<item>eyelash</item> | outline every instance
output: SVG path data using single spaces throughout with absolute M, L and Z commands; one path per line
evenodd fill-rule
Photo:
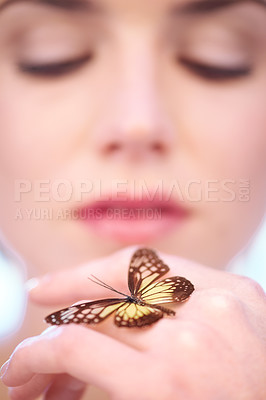
M 42 78 L 58 78 L 65 75 L 73 73 L 83 66 L 88 62 L 92 61 L 93 57 L 92 53 L 83 56 L 72 60 L 67 60 L 60 62 L 56 63 L 44 64 L 32 64 L 22 63 L 18 65 L 19 71 L 30 75 Z
M 18 65 L 19 71 L 35 77 L 46 78 L 56 78 L 73 73 L 83 66 L 88 62 L 92 61 L 93 57 L 93 53 L 91 53 L 79 58 L 56 63 L 46 64 L 32 64 L 22 63 Z M 247 76 L 251 73 L 251 67 L 227 68 L 223 68 L 209 65 L 187 59 L 184 57 L 179 57 L 175 59 L 184 67 L 196 75 L 206 80 L 213 81 L 223 81 L 235 79 Z
M 183 57 L 179 57 L 177 60 L 179 63 L 191 72 L 197 75 L 206 80 L 213 81 L 224 81 L 228 80 L 237 79 L 248 76 L 251 72 L 251 68 L 248 66 L 239 67 L 235 68 L 229 68 L 219 67 L 213 66 L 198 62 L 187 59 Z

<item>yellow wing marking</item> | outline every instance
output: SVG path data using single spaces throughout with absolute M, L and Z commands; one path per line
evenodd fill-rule
M 103 307 L 103 310 L 99 313 L 99 317 L 101 318 L 105 318 L 106 317 L 111 313 L 116 310 L 120 307 L 121 307 L 122 304 L 124 304 L 124 302 L 123 302 L 113 305 L 105 307 Z
M 163 316 L 163 312 L 159 310 L 155 309 L 151 307 L 138 305 L 133 303 L 129 304 L 126 304 L 119 309 L 116 313 L 115 320 L 115 324 L 119 326 L 132 327 L 139 327 L 149 325 L 155 322 Z
M 171 278 L 166 278 L 165 280 L 150 284 L 148 287 L 144 288 L 142 292 L 140 292 L 140 298 L 144 301 L 149 304 L 159 304 L 168 303 L 181 302 L 187 299 L 193 291 L 194 289 L 193 285 L 189 281 L 184 278 L 180 277 L 173 277 Z
M 142 299 L 147 302 L 151 304 L 159 304 L 161 303 L 174 301 L 173 295 L 175 288 L 172 284 L 167 284 L 163 283 L 161 284 L 156 283 L 158 284 L 152 284 L 147 288 L 145 289 L 143 294 L 141 296 Z
M 174 290 L 173 286 L 170 282 L 169 284 L 165 283 L 162 283 L 158 282 L 160 283 L 155 283 L 150 285 L 142 291 L 142 295 L 144 296 L 146 294 L 152 294 L 159 293 L 165 291 L 169 291 Z
M 140 291 L 147 286 L 149 286 L 150 282 L 151 282 L 159 277 L 161 275 L 158 273 L 154 273 L 150 275 L 150 273 L 148 269 L 142 276 L 142 280 L 141 285 L 139 289 L 139 291 Z M 150 276 L 145 277 L 145 274 Z

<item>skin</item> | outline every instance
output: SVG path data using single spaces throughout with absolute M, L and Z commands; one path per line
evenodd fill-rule
M 80 190 L 74 188 L 73 198 L 69 202 L 36 201 L 37 189 L 23 195 L 20 201 L 14 201 L 14 185 L 19 178 L 35 183 L 41 180 L 55 181 L 63 178 L 74 184 L 86 179 L 96 183 L 100 181 L 107 192 L 113 180 L 138 181 L 144 177 L 149 188 L 156 187 L 159 178 L 163 180 L 165 188 L 170 189 L 172 181 L 177 180 L 184 198 L 181 203 L 191 214 L 183 224 L 149 244 L 160 250 L 180 255 L 214 267 L 224 268 L 228 262 L 245 244 L 258 225 L 265 211 L 265 138 L 266 116 L 264 110 L 266 96 L 265 51 L 265 11 L 259 7 L 246 4 L 199 17 L 176 17 L 175 22 L 168 17 L 171 1 L 141 2 L 104 1 L 111 14 L 109 18 L 91 16 L 84 13 L 68 13 L 45 7 L 22 4 L 7 8 L 1 15 L 1 53 L 4 60 L 0 70 L 0 118 L 1 122 L 0 155 L 1 214 L 0 224 L 5 236 L 26 259 L 32 274 L 58 268 L 58 257 L 62 266 L 69 267 L 106 255 L 122 247 L 120 242 L 110 239 L 102 249 L 102 239 L 75 220 L 64 221 L 42 219 L 16 218 L 18 208 L 68 210 L 82 204 L 74 199 Z M 24 62 L 56 61 L 54 51 L 61 55 L 62 60 L 86 54 L 92 50 L 95 58 L 78 71 L 63 78 L 43 79 L 17 72 L 14 64 Z M 229 67 L 252 65 L 253 71 L 247 78 L 218 81 L 206 80 L 177 63 L 174 58 L 181 55 L 205 63 Z M 212 187 L 217 189 L 218 201 L 205 201 L 206 194 L 203 188 L 208 180 L 218 180 Z M 250 180 L 250 201 L 238 201 L 240 180 Z M 236 201 L 222 201 L 218 199 L 228 197 L 222 186 L 223 179 L 229 179 L 236 183 L 229 185 L 235 192 Z M 191 186 L 191 199 L 197 199 L 202 189 L 204 194 L 202 201 L 189 201 L 186 197 L 186 183 L 199 180 L 200 184 Z M 83 205 L 95 200 L 96 190 L 83 196 Z M 218 25 L 217 43 L 210 40 Z M 180 195 L 174 190 L 173 201 L 180 201 Z M 42 242 L 42 249 L 33 245 Z
M 250 240 L 265 213 L 266 143 L 266 54 L 266 10 L 250 2 L 203 15 L 169 17 L 170 0 L 142 1 L 103 0 L 103 6 L 109 10 L 108 16 L 81 12 L 68 12 L 29 3 L 17 4 L 5 9 L 0 15 L 0 48 L 2 61 L 0 67 L 0 183 L 1 192 L 0 224 L 3 235 L 27 263 L 29 277 L 50 273 L 50 287 L 36 288 L 30 295 L 31 302 L 51 308 L 84 298 L 102 296 L 101 289 L 90 287 L 83 274 L 85 288 L 76 276 L 81 270 L 86 276 L 97 266 L 108 272 L 108 283 L 122 289 L 132 249 L 115 253 L 112 260 L 120 266 L 114 276 L 109 259 L 105 257 L 123 248 L 126 244 L 111 238 L 103 241 L 101 236 L 74 220 L 16 218 L 17 209 L 68 210 L 98 199 L 96 189 L 84 195 L 82 203 L 76 199 L 81 191 L 74 184 L 87 179 L 96 185 L 100 180 L 107 193 L 115 180 L 139 181 L 144 178 L 149 188 L 155 188 L 160 178 L 168 190 L 176 179 L 183 194 L 189 181 L 200 181 L 192 188 L 193 199 L 203 192 L 202 201 L 194 201 L 175 192 L 171 198 L 186 208 L 189 216 L 175 229 L 144 244 L 163 252 L 173 272 L 189 278 L 199 290 L 180 310 L 182 321 L 160 321 L 152 329 L 142 332 L 121 332 L 108 322 L 103 332 L 72 326 L 47 333 L 23 344 L 15 353 L 4 381 L 8 386 L 19 385 L 12 393 L 13 398 L 30 399 L 27 390 L 40 393 L 48 384 L 39 373 L 51 374 L 57 388 L 56 399 L 64 398 L 62 387 L 70 387 L 77 378 L 100 387 L 116 399 L 130 399 L 130 395 L 118 380 L 108 381 L 108 373 L 113 370 L 124 371 L 124 354 L 145 365 L 152 365 L 155 357 L 164 368 L 170 359 L 171 369 L 180 372 L 177 384 L 167 368 L 152 373 L 155 382 L 166 381 L 175 392 L 182 389 L 189 399 L 197 399 L 194 389 L 201 380 L 196 367 L 201 359 L 204 373 L 210 376 L 208 385 L 202 388 L 202 399 L 212 399 L 218 388 L 222 399 L 263 399 L 266 391 L 262 379 L 265 345 L 262 338 L 265 327 L 259 317 L 265 313 L 262 290 L 252 282 L 240 277 L 232 277 L 223 271 L 229 262 Z M 52 182 L 63 178 L 74 185 L 73 198 L 65 202 L 36 200 L 39 189 L 31 190 L 15 202 L 14 186 L 19 178 L 35 184 L 42 180 Z M 63 77 L 34 77 L 16 68 L 17 63 L 36 63 L 75 58 L 92 52 L 93 57 L 79 69 Z M 176 60 L 181 56 L 205 64 L 230 68 L 251 66 L 249 75 L 232 79 L 208 80 Z M 171 334 L 187 328 L 197 344 L 185 359 L 170 356 L 173 350 L 167 347 L 157 352 L 156 337 L 164 341 L 166 325 Z M 99 343 L 111 353 L 118 355 L 106 374 L 90 371 L 86 360 L 79 358 L 85 346 L 93 352 Z M 58 338 L 71 345 L 71 336 L 80 335 L 80 340 L 65 364 L 53 365 L 54 358 L 65 360 L 65 346 L 57 346 Z M 40 331 L 44 325 L 38 324 L 23 329 L 14 342 Z M 215 180 L 217 202 L 206 198 L 206 182 Z M 241 181 L 249 181 L 249 201 L 240 200 Z M 28 318 L 40 322 L 40 309 L 30 304 Z M 235 196 L 233 201 L 222 201 L 228 194 L 223 183 L 226 179 L 231 180 L 230 188 Z M 247 364 L 243 361 L 251 359 L 254 372 L 246 384 Z M 55 353 L 45 360 L 42 349 L 47 347 L 47 341 Z M 175 354 L 181 354 L 184 345 L 182 335 L 177 340 Z M 34 390 L 28 380 L 32 373 L 37 373 Z M 222 311 L 217 311 L 216 294 L 222 298 Z M 160 393 L 156 384 L 155 389 L 159 399 L 167 398 L 170 393 Z M 236 370 L 238 384 L 229 381 Z M 98 356 L 99 371 L 106 361 Z M 78 398 L 83 389 L 81 385 L 73 397 Z M 234 330 L 228 338 L 228 329 L 233 323 Z M 57 381 L 52 374 L 59 372 L 62 376 Z M 139 372 L 133 368 L 130 375 L 139 376 Z M 57 270 L 65 270 L 58 281 Z M 44 370 L 36 370 L 36 364 L 43 365 Z M 81 368 L 86 370 L 88 375 L 80 375 Z M 211 342 L 214 353 L 208 351 Z M 147 397 L 152 386 L 147 385 Z M 239 335 L 243 328 L 247 335 Z M 236 392 L 243 385 L 243 393 Z M 25 367 L 29 373 L 22 376 Z
M 176 257 L 163 254 L 163 259 L 172 266 L 171 273 L 181 275 L 185 265 L 187 277 L 196 284 L 196 292 L 189 300 L 178 307 L 177 317 L 160 319 L 152 328 L 133 329 L 119 329 L 112 323 L 112 317 L 91 329 L 73 324 L 66 326 L 48 328 L 42 335 L 27 339 L 16 348 L 7 366 L 3 381 L 6 385 L 14 387 L 9 392 L 12 399 L 34 399 L 49 386 L 45 399 L 79 399 L 85 387 L 84 383 L 94 384 L 108 393 L 111 399 L 157 399 L 184 398 L 189 400 L 236 399 L 252 399 L 263 400 L 266 394 L 265 377 L 265 314 L 266 310 L 265 295 L 259 285 L 247 279 L 205 267 Z M 125 263 L 132 251 L 130 247 L 102 260 L 90 263 L 73 271 L 55 273 L 50 281 L 44 280 L 31 293 L 32 300 L 41 304 L 52 304 L 69 301 L 73 302 L 88 292 L 88 286 L 84 277 L 96 271 L 101 276 L 108 267 L 109 283 L 118 285 L 126 292 L 126 283 L 121 278 Z M 90 290 L 91 299 L 110 296 L 109 292 L 101 287 L 92 284 Z M 61 291 L 57 290 L 60 283 Z

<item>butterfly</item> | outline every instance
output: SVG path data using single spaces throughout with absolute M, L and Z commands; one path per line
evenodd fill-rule
M 133 255 L 130 262 L 128 274 L 128 284 L 130 295 L 127 295 L 118 291 L 94 276 L 92 281 L 104 287 L 124 296 L 124 298 L 112 298 L 86 302 L 81 304 L 71 306 L 60 310 L 49 315 L 45 319 L 46 322 L 53 325 L 59 325 L 73 323 L 98 324 L 115 312 L 114 323 L 119 327 L 142 327 L 150 325 L 161 319 L 165 315 L 175 315 L 174 311 L 163 306 L 163 304 L 181 302 L 186 301 L 194 290 L 193 284 L 188 280 L 183 277 L 176 276 L 157 281 L 171 269 L 161 260 L 153 250 L 146 248 L 139 248 Z

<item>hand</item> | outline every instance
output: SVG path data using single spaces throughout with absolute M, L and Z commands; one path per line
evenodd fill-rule
M 11 399 L 32 400 L 46 390 L 46 400 L 72 400 L 80 398 L 86 384 L 91 383 L 105 390 L 114 400 L 166 400 L 170 399 L 193 400 L 266 400 L 266 345 L 265 340 L 266 324 L 265 320 L 266 310 L 265 294 L 259 285 L 249 279 L 204 267 L 176 257 L 162 254 L 161 258 L 170 268 L 169 276 L 184 276 L 194 284 L 195 290 L 188 301 L 175 307 L 176 317 L 164 318 L 148 328 L 136 329 L 118 328 L 113 323 L 113 316 L 109 317 L 106 321 L 89 329 L 75 324 L 49 328 L 41 335 L 24 341 L 15 349 L 2 381 L 8 386 L 13 386 L 10 392 Z M 111 292 L 88 281 L 87 276 L 93 274 L 119 290 L 126 292 L 128 263 L 135 248 L 130 247 L 109 257 L 89 263 L 76 269 L 56 273 L 47 278 L 31 291 L 30 298 L 37 303 L 56 306 L 84 298 L 90 293 L 90 300 L 105 297 L 112 297 Z

